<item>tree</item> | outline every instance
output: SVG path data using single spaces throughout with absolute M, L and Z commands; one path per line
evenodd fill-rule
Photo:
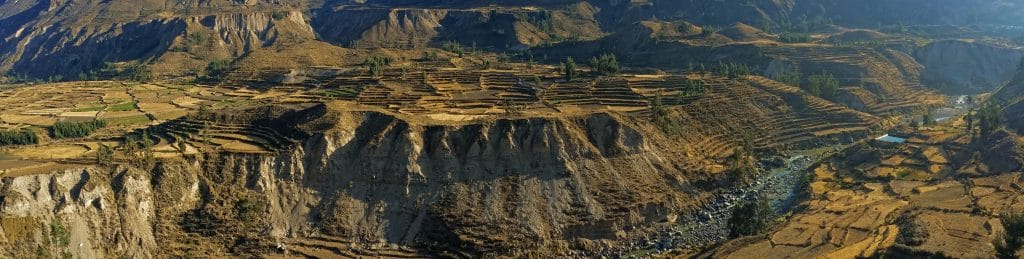
M 731 237 L 737 237 L 762 234 L 770 228 L 775 218 L 775 212 L 767 198 L 762 196 L 754 201 L 747 202 L 738 206 L 733 212 L 731 217 L 728 222 Z
M 1001 109 L 997 105 L 989 103 L 991 104 L 987 104 L 977 111 L 977 118 L 980 130 L 980 134 L 983 138 L 987 138 L 999 128 L 1001 127 L 1002 123 L 1002 118 L 1000 113 Z
M 1005 213 L 1000 216 L 1000 220 L 1004 230 L 993 242 L 996 252 L 996 258 L 1007 259 L 1019 258 L 1017 252 L 1024 244 L 1024 214 L 1016 213 Z
M 572 58 L 573 57 L 568 57 L 565 63 L 563 63 L 563 71 L 566 81 L 570 81 L 574 80 L 577 74 L 577 68 L 576 64 Z
M 692 80 L 688 79 L 684 81 L 683 85 L 679 91 L 677 95 L 677 104 L 681 103 L 685 99 L 690 97 L 702 95 L 706 90 L 703 84 L 703 81 L 697 80 Z

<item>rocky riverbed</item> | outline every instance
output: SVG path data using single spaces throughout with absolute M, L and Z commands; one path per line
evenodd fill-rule
M 755 200 L 763 195 L 770 200 L 778 216 L 786 214 L 799 204 L 800 191 L 809 167 L 832 152 L 812 152 L 808 151 L 782 158 L 762 161 L 760 165 L 766 173 L 748 185 L 720 193 L 715 199 L 693 214 L 680 215 L 675 226 L 661 230 L 659 235 L 632 240 L 619 252 L 613 254 L 614 257 L 636 257 L 656 255 L 679 249 L 690 250 L 699 249 L 728 240 L 729 234 L 728 222 L 735 207 L 745 202 Z

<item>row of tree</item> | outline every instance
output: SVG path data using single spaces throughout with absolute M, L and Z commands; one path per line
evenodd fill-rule
M 838 92 L 839 86 L 838 80 L 830 73 L 823 73 L 819 74 L 815 74 L 808 77 L 808 83 L 804 89 L 814 95 L 825 99 L 834 100 Z
M 598 73 L 602 75 L 614 75 L 618 73 L 620 68 L 615 55 L 611 54 L 603 54 L 596 57 L 592 57 L 590 61 L 590 65 L 593 70 Z
M 590 68 L 596 73 L 602 75 L 614 75 L 620 73 L 620 68 L 616 56 L 613 54 L 604 54 L 590 58 Z M 572 57 L 568 57 L 565 61 L 560 64 L 560 69 L 566 81 L 572 81 L 579 76 L 578 66 Z M 532 54 L 531 56 L 531 63 L 532 61 Z
M 29 145 L 38 143 L 39 139 L 35 132 L 30 130 L 0 130 L 0 146 L 21 145 Z
M 809 33 L 801 33 L 788 32 L 779 34 L 779 41 L 786 43 L 802 43 L 811 42 L 813 39 Z
M 721 63 L 712 70 L 712 73 L 724 76 L 731 78 L 741 78 L 746 76 L 751 75 L 751 68 L 745 64 L 739 63 L 731 63 Z
M 824 72 L 812 75 L 806 78 L 806 84 L 803 84 L 804 80 L 799 72 L 792 70 L 784 70 L 775 72 L 770 75 L 772 79 L 785 84 L 798 87 L 806 91 L 811 94 L 825 99 L 834 100 L 837 96 L 840 84 L 838 80 L 830 73 Z
M 56 139 L 79 138 L 88 136 L 96 130 L 107 126 L 107 122 L 103 120 L 91 120 L 93 121 L 82 122 L 60 121 L 54 124 L 51 128 L 51 135 Z
M 148 66 L 139 62 L 132 61 L 121 65 L 110 62 L 104 63 L 103 67 L 86 72 L 82 72 L 78 74 L 78 80 L 91 80 L 112 79 L 139 82 L 148 82 L 153 80 L 154 76 Z
M 683 98 L 697 96 L 701 95 L 706 92 L 707 88 L 704 83 L 704 81 L 698 80 L 685 80 L 684 84 L 680 90 L 678 98 L 682 99 Z

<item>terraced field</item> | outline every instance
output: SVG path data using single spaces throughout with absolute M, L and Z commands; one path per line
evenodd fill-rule
M 964 134 L 951 134 L 952 130 L 946 125 L 909 134 L 907 142 L 898 144 L 879 141 L 863 143 L 848 150 L 845 154 L 816 165 L 811 171 L 814 179 L 808 186 L 810 198 L 806 208 L 767 235 L 731 241 L 708 255 L 721 258 L 748 258 L 766 254 L 785 254 L 803 257 L 854 258 L 883 253 L 906 256 L 939 253 L 957 258 L 974 258 L 987 257 L 994 252 L 991 243 L 999 232 L 1000 225 L 997 216 L 1004 211 L 1021 209 L 1019 202 L 1024 192 L 1020 187 L 1021 173 L 988 175 L 978 171 L 977 161 L 963 161 L 961 153 L 971 141 Z

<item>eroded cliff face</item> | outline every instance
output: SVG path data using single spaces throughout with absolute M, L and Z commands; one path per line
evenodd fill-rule
M 2 185 L 3 255 L 17 258 L 34 255 L 37 248 L 17 244 L 39 244 L 46 253 L 68 252 L 77 257 L 219 256 L 278 252 L 277 245 L 291 246 L 294 237 L 327 236 L 360 244 L 398 244 L 422 248 L 421 253 L 477 255 L 566 255 L 571 250 L 593 251 L 616 246 L 616 240 L 638 234 L 658 224 L 674 220 L 677 214 L 695 205 L 691 183 L 702 176 L 683 174 L 682 158 L 661 149 L 641 132 L 643 127 L 617 115 L 597 114 L 561 119 L 538 118 L 488 121 L 457 125 L 420 124 L 376 112 L 326 114 L 316 123 L 307 123 L 302 128 L 328 130 L 315 131 L 298 147 L 276 155 L 224 154 L 161 162 L 148 173 L 136 170 L 77 169 L 42 175 L 7 177 Z M 68 245 L 51 241 L 51 223 L 67 227 L 70 238 Z
M 143 258 L 155 256 L 158 252 L 152 225 L 155 215 L 154 195 L 148 174 L 135 169 L 100 170 L 95 168 L 79 168 L 59 171 L 52 174 L 45 174 L 4 178 L 0 186 L 0 232 L 0 255 L 13 258 L 50 257 L 60 257 L 68 255 L 78 258 L 99 258 L 120 257 Z
M 459 250 L 469 253 L 505 253 L 522 254 L 531 251 L 557 252 L 575 248 L 597 249 L 596 244 L 569 242 L 578 238 L 595 242 L 602 239 L 613 239 L 631 229 L 666 220 L 683 206 L 681 174 L 675 161 L 654 148 L 636 129 L 606 113 L 567 120 L 536 119 L 503 121 L 463 126 L 416 126 L 400 120 L 372 115 L 359 127 L 340 130 L 311 140 L 295 157 L 302 157 L 304 170 L 287 170 L 305 174 L 296 175 L 319 193 L 333 198 L 325 204 L 321 202 L 324 231 L 335 235 L 372 241 L 380 240 L 395 243 L 418 241 L 436 242 L 439 250 Z
M 924 67 L 921 78 L 924 83 L 952 94 L 973 94 L 989 92 L 1008 82 L 1016 73 L 1024 53 L 1019 50 L 999 47 L 977 42 L 969 42 L 957 40 L 945 40 L 931 43 L 915 51 L 915 57 Z

